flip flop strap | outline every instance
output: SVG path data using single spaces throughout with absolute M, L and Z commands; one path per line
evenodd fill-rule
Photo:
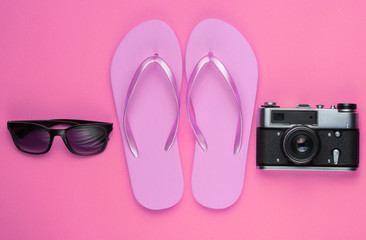
M 178 89 L 176 81 L 173 73 L 168 65 L 162 58 L 156 54 L 148 58 L 143 61 L 138 68 L 135 73 L 129 86 L 126 97 L 126 103 L 124 108 L 123 123 L 124 130 L 129 147 L 131 151 L 135 158 L 138 158 L 139 156 L 137 145 L 132 133 L 132 131 L 128 120 L 127 113 L 128 107 L 133 94 L 139 81 L 142 74 L 146 69 L 150 65 L 154 63 L 158 64 L 162 69 L 165 73 L 168 78 L 173 91 L 177 110 L 176 113 L 176 118 L 174 124 L 168 137 L 165 145 L 164 150 L 169 151 L 173 144 L 177 134 L 179 119 L 179 113 L 180 103 L 178 95 Z
M 206 152 L 208 148 L 207 142 L 198 126 L 196 121 L 191 112 L 190 107 L 191 106 L 193 112 L 193 104 L 190 105 L 191 101 L 191 93 L 194 85 L 197 79 L 197 77 L 205 65 L 211 63 L 217 68 L 225 79 L 231 90 L 236 100 L 237 106 L 239 113 L 239 117 L 235 140 L 234 145 L 234 155 L 238 154 L 240 150 L 242 141 L 243 117 L 240 98 L 239 93 L 235 84 L 230 74 L 224 64 L 210 52 L 209 54 L 205 56 L 198 62 L 193 71 L 190 77 L 187 88 L 186 97 L 186 101 L 188 117 L 190 124 L 198 142 L 201 148 Z

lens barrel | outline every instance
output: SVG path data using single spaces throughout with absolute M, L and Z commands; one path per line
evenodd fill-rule
M 313 130 L 307 127 L 303 126 L 298 126 L 288 130 L 285 134 L 283 140 L 283 149 L 285 154 L 289 159 L 289 160 L 295 164 L 301 165 L 309 163 L 313 159 L 317 153 L 319 149 L 319 141 L 317 136 Z

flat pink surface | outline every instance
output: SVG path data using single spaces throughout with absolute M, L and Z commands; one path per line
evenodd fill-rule
M 0 3 L 0 239 L 63 239 L 297 239 L 364 239 L 366 234 L 364 223 L 366 216 L 366 176 L 365 152 L 366 78 L 366 1 L 254 1 L 190 0 L 178 2 L 158 0 L 112 1 L 7 1 Z M 259 81 L 256 105 L 260 106 L 265 101 L 276 101 L 282 106 L 294 106 L 298 103 L 323 104 L 327 106 L 341 102 L 357 102 L 358 106 L 361 139 L 360 154 L 360 167 L 357 172 L 310 172 L 260 171 L 255 168 L 255 127 L 252 128 L 243 194 L 233 206 L 225 210 L 217 211 L 201 207 L 193 198 L 191 188 L 192 165 L 195 141 L 182 105 L 178 137 L 185 184 L 182 200 L 171 209 L 154 212 L 141 207 L 133 197 L 116 116 L 109 76 L 112 56 L 121 39 L 137 24 L 150 19 L 161 19 L 174 28 L 184 54 L 189 35 L 194 26 L 205 18 L 219 18 L 235 26 L 249 41 L 257 57 L 259 68 Z M 59 117 L 111 121 L 116 124 L 105 153 L 91 157 L 78 157 L 69 153 L 60 139 L 55 139 L 51 152 L 42 156 L 32 156 L 21 153 L 16 149 L 6 128 L 6 121 L 18 119 L 47 119 Z M 186 86 L 185 76 L 182 87 L 184 93 Z

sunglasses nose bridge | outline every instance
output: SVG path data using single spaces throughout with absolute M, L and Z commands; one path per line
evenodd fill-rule
M 63 138 L 65 136 L 66 130 L 64 129 L 51 129 L 50 131 L 53 136 L 61 136 Z

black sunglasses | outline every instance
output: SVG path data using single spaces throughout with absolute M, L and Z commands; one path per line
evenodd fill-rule
M 7 125 L 15 145 L 22 152 L 33 154 L 42 154 L 47 153 L 50 149 L 55 136 L 60 136 L 69 150 L 73 153 L 79 155 L 94 155 L 103 152 L 109 139 L 108 137 L 113 128 L 113 124 L 111 123 L 79 120 L 65 119 L 57 119 L 53 120 L 20 121 L 9 121 Z M 49 128 L 57 125 L 71 125 L 71 127 L 64 129 L 51 129 Z

